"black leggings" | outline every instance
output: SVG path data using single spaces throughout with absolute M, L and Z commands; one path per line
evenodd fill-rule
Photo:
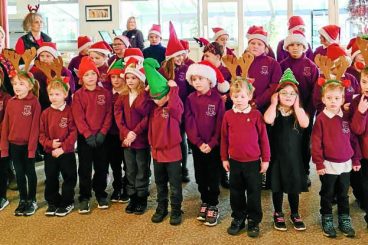
M 275 212 L 280 213 L 282 212 L 283 197 L 284 193 L 282 192 L 273 192 L 272 196 Z M 291 214 L 296 214 L 298 213 L 299 199 L 299 194 L 288 194 L 288 199 L 291 211 Z

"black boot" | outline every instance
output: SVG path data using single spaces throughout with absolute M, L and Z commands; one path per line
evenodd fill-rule
M 163 221 L 164 219 L 168 214 L 168 207 L 167 203 L 163 204 L 158 204 L 156 211 L 152 217 L 151 220 L 153 223 L 159 223 Z
M 172 204 L 171 210 L 170 221 L 170 225 L 177 225 L 181 224 L 182 220 L 182 215 L 183 211 L 181 210 L 181 206 L 173 206 Z
M 141 215 L 146 211 L 147 207 L 147 196 L 145 197 L 137 197 L 137 203 L 134 213 L 137 215 Z
M 135 212 L 137 203 L 137 198 L 136 194 L 132 195 L 131 194 L 129 204 L 127 206 L 125 210 L 126 213 L 131 214 Z
M 186 167 L 182 167 L 182 181 L 183 183 L 187 183 L 190 182 L 189 174 L 188 173 L 188 169 Z

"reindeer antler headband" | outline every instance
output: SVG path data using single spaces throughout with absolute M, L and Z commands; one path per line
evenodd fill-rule
M 28 3 L 27 7 L 30 13 L 37 13 L 40 6 L 39 4 L 38 4 L 34 6 L 33 6 L 29 4 Z

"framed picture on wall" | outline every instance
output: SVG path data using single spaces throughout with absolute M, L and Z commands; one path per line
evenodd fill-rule
M 112 19 L 112 6 L 110 5 L 86 5 L 85 7 L 85 11 L 86 21 L 111 21 Z

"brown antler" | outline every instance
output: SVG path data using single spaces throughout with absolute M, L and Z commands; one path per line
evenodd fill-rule
M 237 78 L 237 74 L 236 71 L 239 64 L 238 65 L 238 60 L 236 56 L 231 55 L 227 55 L 223 57 L 222 56 L 222 60 L 227 68 L 228 68 L 231 74 L 233 80 L 235 80 Z
M 344 74 L 345 74 L 346 70 L 349 66 L 350 65 L 348 61 L 345 56 L 340 56 L 338 60 L 335 65 L 336 65 L 336 70 L 337 68 L 336 75 L 336 80 L 340 81 L 340 80 Z
M 247 78 L 248 76 L 248 72 L 251 65 L 254 59 L 254 56 L 249 52 L 245 52 L 238 60 L 238 64 L 240 65 L 242 72 L 241 76 L 243 77 L 241 78 Z
M 325 77 L 325 79 L 329 80 L 331 79 L 330 72 L 333 65 L 333 64 L 332 60 L 327 57 L 328 56 L 323 56 L 319 54 L 317 54 L 317 56 L 315 58 L 315 62 L 316 64 L 320 69 Z
M 63 61 L 61 56 L 58 56 L 60 57 L 54 59 L 52 64 L 50 65 L 51 69 L 55 72 L 56 76 L 55 74 L 56 79 L 61 80 L 62 80 L 62 76 L 61 78 L 63 66 Z
M 19 60 L 20 62 L 21 55 L 17 54 L 14 50 L 5 49 L 4 51 L 3 49 L 3 54 L 6 59 L 10 61 L 16 71 L 19 71 Z
M 47 78 L 48 83 L 49 82 L 53 80 L 53 77 L 51 73 L 51 66 L 48 64 L 44 62 L 42 62 L 38 60 L 35 61 L 35 66 L 44 73 L 44 74 Z
M 25 51 L 22 56 L 21 56 L 25 64 L 24 66 L 24 70 L 27 71 L 29 70 L 29 67 L 33 60 L 36 56 L 36 49 L 33 47 L 30 49 L 25 50 Z
M 366 65 L 368 65 L 368 40 L 364 39 L 360 37 L 357 37 L 356 41 L 358 48 L 359 46 L 359 50 L 360 50 L 363 57 Z

